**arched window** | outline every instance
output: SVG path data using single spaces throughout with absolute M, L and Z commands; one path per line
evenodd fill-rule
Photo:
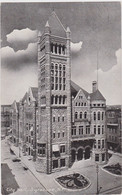
M 104 120 L 104 112 L 102 112 L 102 120 Z
M 100 149 L 101 141 L 102 140 L 98 140 L 98 149 Z
M 104 144 L 105 146 L 104 141 L 104 140 L 102 140 L 102 148 L 104 148 Z
M 100 120 L 100 112 L 98 112 L 98 120 Z
M 57 44 L 55 44 L 55 52 L 57 55 Z
M 53 54 L 53 43 L 51 43 L 51 51 Z
M 80 107 L 80 103 L 79 101 L 79 105 Z
M 76 105 L 77 107 L 77 103 L 76 101 Z
M 100 126 L 98 126 L 98 134 L 100 134 Z
M 65 98 L 67 97 L 63 96 L 63 104 L 65 104 Z
M 87 112 L 84 112 L 84 119 L 88 118 L 87 117 Z
M 94 114 L 94 120 L 96 120 L 96 112 L 94 112 L 93 116 Z
M 102 134 L 104 134 L 104 125 L 102 125 Z
M 83 105 L 83 101 L 81 105 L 82 107 Z
M 78 113 L 76 111 L 75 113 L 75 119 L 79 118 L 78 117 Z
M 58 102 L 58 96 L 55 96 L 55 104 L 59 103 Z
M 59 104 L 61 104 L 61 102 L 62 96 L 59 96 Z
M 84 106 L 86 106 L 86 103 L 84 103 Z
M 80 119 L 82 119 L 82 112 L 80 112 Z
M 94 148 L 96 148 L 96 139 L 94 142 Z
M 61 45 L 59 45 L 59 54 L 61 54 Z
M 96 134 L 96 125 L 94 125 L 94 134 Z

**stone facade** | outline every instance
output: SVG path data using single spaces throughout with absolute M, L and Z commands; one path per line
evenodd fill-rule
M 12 118 L 11 105 L 1 105 L 1 135 L 5 135 L 5 136 L 9 134 L 9 132 L 11 129 L 12 122 Z
M 49 174 L 56 171 L 66 169 L 70 167 L 74 161 L 90 158 L 98 163 L 104 163 L 107 161 L 106 132 L 106 119 L 105 115 L 106 111 L 106 101 L 105 99 L 97 88 L 97 83 L 93 81 L 93 92 L 89 93 L 71 81 L 71 33 L 69 28 L 65 29 L 56 14 L 53 12 L 46 24 L 43 33 L 38 33 L 38 88 L 30 88 L 19 103 L 19 137 L 22 151 L 30 157 L 33 157 L 33 161 L 35 161 L 36 171 L 43 172 Z
M 108 105 L 106 114 L 107 126 L 107 138 L 108 148 L 115 151 L 121 152 L 122 150 L 122 141 L 121 136 L 122 138 L 122 133 L 121 116 L 121 107 L 119 106 L 109 106 Z
M 16 147 L 17 146 L 19 145 L 19 102 L 18 104 L 15 100 L 12 105 L 12 141 Z

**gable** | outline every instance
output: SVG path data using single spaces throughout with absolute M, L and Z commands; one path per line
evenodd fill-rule
M 76 96 L 74 100 L 75 106 L 87 106 L 87 99 L 85 95 L 83 90 L 81 89 L 80 89 Z
M 58 17 L 55 12 L 52 12 L 51 16 L 50 16 L 48 21 L 52 36 L 53 35 L 54 35 L 62 37 L 66 37 L 66 31 L 64 27 Z

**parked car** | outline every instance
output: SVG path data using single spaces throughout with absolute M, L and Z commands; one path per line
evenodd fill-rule
M 14 155 L 15 155 L 14 151 L 10 148 L 10 153 Z
M 15 158 L 11 160 L 14 162 L 20 162 L 22 160 L 18 158 Z
M 5 139 L 5 135 L 1 135 L 1 140 L 4 140 Z
M 24 170 L 28 170 L 28 167 L 24 166 L 23 167 Z

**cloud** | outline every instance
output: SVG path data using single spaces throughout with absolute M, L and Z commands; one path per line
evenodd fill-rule
M 72 43 L 71 41 L 71 52 L 73 53 L 77 53 L 81 50 L 82 46 L 83 41 L 82 43 L 81 41 L 78 43 Z
M 24 95 L 27 90 L 28 92 L 28 89 L 30 86 L 35 87 L 37 87 L 37 69 L 35 69 L 35 64 L 31 64 L 29 68 L 27 67 L 24 68 L 19 71 L 14 71 L 14 72 L 6 70 L 7 69 L 2 69 L 1 76 L 1 103 L 4 104 L 12 104 L 14 100 L 19 101 Z
M 106 99 L 106 103 L 109 105 L 111 105 L 122 104 L 121 89 L 121 84 L 122 86 L 121 79 L 121 73 L 122 75 L 121 65 L 122 49 L 120 49 L 116 51 L 115 56 L 116 54 L 117 64 L 107 71 L 104 71 L 101 69 L 98 70 L 98 87 L 101 92 Z M 90 71 L 88 71 L 88 69 L 83 68 L 83 75 L 79 68 L 77 71 L 78 72 L 77 75 L 72 73 L 72 76 L 73 80 L 83 88 L 89 92 L 92 92 L 92 81 L 96 80 L 97 78 L 97 72 L 96 70 Z M 90 70 L 90 67 L 89 68 Z
M 32 30 L 28 28 L 20 30 L 17 29 L 13 30 L 10 34 L 6 35 L 7 39 L 7 41 L 11 44 L 14 49 L 14 50 L 18 51 L 16 50 L 26 49 L 29 43 L 32 43 L 37 41 L 37 30 Z
M 108 104 L 122 104 L 121 89 L 121 72 L 122 74 L 121 65 L 122 49 L 120 49 L 116 51 L 117 64 L 112 67 L 109 71 L 105 72 L 100 69 L 99 69 L 98 73 L 99 77 L 99 87 L 104 94 L 106 98 Z
M 1 48 L 1 63 L 2 67 L 10 69 L 20 69 L 24 67 L 22 66 L 30 66 L 30 64 L 38 62 L 37 61 L 37 44 L 35 43 L 29 43 L 27 49 L 23 50 L 18 50 L 16 53 L 13 48 L 9 47 L 9 46 Z

